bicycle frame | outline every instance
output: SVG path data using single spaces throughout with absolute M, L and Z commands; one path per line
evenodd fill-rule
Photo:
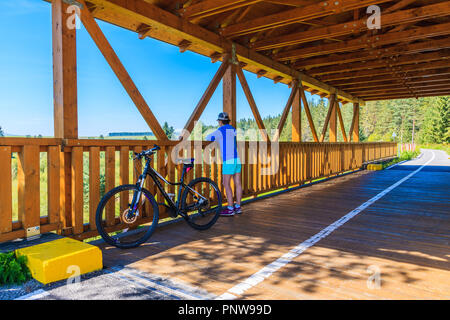
M 132 203 L 133 204 L 132 215 L 136 211 L 138 204 L 137 199 L 140 199 L 146 178 L 150 176 L 161 193 L 166 200 L 169 205 L 169 208 L 175 212 L 177 216 L 180 214 L 183 216 L 185 215 L 181 207 L 181 200 L 182 192 L 183 188 L 187 188 L 205 200 L 207 199 L 184 183 L 184 178 L 187 171 L 184 166 L 180 182 L 176 183 L 168 181 L 163 177 L 155 170 L 150 166 L 150 161 L 153 160 L 149 157 L 146 157 L 146 162 L 143 173 L 140 175 L 136 184 L 139 191 L 133 195 L 133 199 Z M 160 180 L 167 184 L 174 186 L 179 186 L 179 190 L 177 200 L 175 204 L 172 199 L 165 190 Z

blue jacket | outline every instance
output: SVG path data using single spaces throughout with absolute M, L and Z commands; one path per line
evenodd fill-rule
M 223 162 L 234 159 L 239 159 L 237 149 L 236 130 L 233 126 L 229 125 L 223 125 L 218 129 L 207 136 L 206 139 L 208 141 L 218 141 L 222 156 L 222 160 Z

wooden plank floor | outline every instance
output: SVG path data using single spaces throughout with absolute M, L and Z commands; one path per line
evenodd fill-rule
M 408 175 L 430 160 L 434 152 L 435 159 L 420 171 L 365 209 L 356 216 L 308 249 L 261 282 L 245 291 L 238 299 L 450 299 L 450 196 L 450 161 L 443 151 L 426 151 L 420 159 L 380 172 L 361 172 L 257 202 L 244 206 L 244 215 L 220 218 L 217 224 L 210 230 L 203 232 L 194 231 L 185 223 L 159 228 L 149 242 L 136 249 L 124 250 L 103 246 L 105 266 L 123 265 L 183 282 L 204 289 L 218 297 L 260 270 L 365 202 Z

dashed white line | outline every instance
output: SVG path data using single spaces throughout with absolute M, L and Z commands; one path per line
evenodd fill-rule
M 307 249 L 326 237 L 338 228 L 354 217 L 362 211 L 416 174 L 435 159 L 435 154 L 432 150 L 432 158 L 427 162 L 416 170 L 381 192 L 327 227 L 295 247 L 278 259 L 266 266 L 243 281 L 236 285 L 220 296 L 216 299 L 227 300 L 236 299 L 245 292 L 263 281 L 277 271 L 289 263 L 301 254 Z

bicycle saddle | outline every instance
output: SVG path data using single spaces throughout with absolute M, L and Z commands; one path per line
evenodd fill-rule
M 178 164 L 191 165 L 194 163 L 194 158 L 186 158 L 184 159 L 177 159 L 176 163 Z

